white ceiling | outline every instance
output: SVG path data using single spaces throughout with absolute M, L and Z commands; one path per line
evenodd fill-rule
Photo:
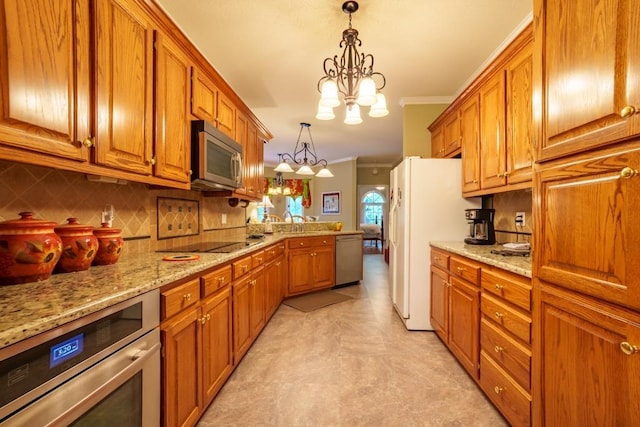
M 265 164 L 276 164 L 278 153 L 293 151 L 302 122 L 308 122 L 318 155 L 331 163 L 342 159 L 358 157 L 358 164 L 392 164 L 402 157 L 402 103 L 422 103 L 444 98 L 449 100 L 460 92 L 481 69 L 503 43 L 514 36 L 514 31 L 531 20 L 532 0 L 359 0 L 360 9 L 352 15 L 352 26 L 359 31 L 362 53 L 374 55 L 375 70 L 385 75 L 387 84 L 384 90 L 390 114 L 382 119 L 367 116 L 368 107 L 362 110 L 363 124 L 350 126 L 343 124 L 345 106 L 335 108 L 336 118 L 330 121 L 315 120 L 318 99 L 317 82 L 323 76 L 323 58 L 342 54 L 339 45 L 343 30 L 348 27 L 348 15 L 341 10 L 343 0 L 155 0 L 167 12 L 275 137 L 265 147 Z

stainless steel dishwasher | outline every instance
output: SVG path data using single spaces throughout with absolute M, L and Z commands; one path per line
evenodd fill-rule
M 350 235 L 342 235 L 336 236 L 336 260 L 335 264 L 336 270 L 336 286 L 359 281 L 363 279 L 363 261 L 362 234 L 352 234 Z

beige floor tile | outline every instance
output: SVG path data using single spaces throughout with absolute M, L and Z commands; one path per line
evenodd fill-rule
M 407 331 L 393 309 L 388 292 L 388 270 L 381 255 L 365 255 L 365 278 L 360 284 L 336 289 L 354 299 L 307 313 L 282 305 L 278 310 L 199 422 L 198 427 L 229 426 L 404 426 L 507 426 L 504 420 L 433 332 Z

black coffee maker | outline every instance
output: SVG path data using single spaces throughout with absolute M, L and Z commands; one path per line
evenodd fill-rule
M 490 245 L 495 244 L 494 215 L 496 210 L 492 209 L 465 209 L 465 216 L 469 225 L 469 236 L 463 240 L 466 244 L 484 245 Z

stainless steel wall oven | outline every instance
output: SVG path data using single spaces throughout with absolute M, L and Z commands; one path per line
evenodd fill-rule
M 121 427 L 158 426 L 160 422 L 160 366 L 159 293 L 154 290 L 66 324 L 0 350 L 0 426 L 96 426 L 100 425 Z

